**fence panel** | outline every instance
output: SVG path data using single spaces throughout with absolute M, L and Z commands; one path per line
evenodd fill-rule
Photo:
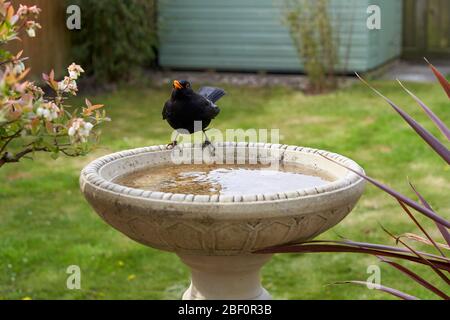
M 13 0 L 12 2 L 17 9 L 19 4 L 30 5 L 36 5 L 42 9 L 41 15 L 39 17 L 38 22 L 42 25 L 42 29 L 38 30 L 36 38 L 30 38 L 26 35 L 21 36 L 22 41 L 14 41 L 9 47 L 14 53 L 24 48 L 24 56 L 30 57 L 26 63 L 27 67 L 31 67 L 31 78 L 40 78 L 43 71 L 47 73 L 53 68 L 58 76 L 63 74 L 69 61 L 70 40 L 69 31 L 66 27 L 66 10 L 65 1 L 59 0 Z

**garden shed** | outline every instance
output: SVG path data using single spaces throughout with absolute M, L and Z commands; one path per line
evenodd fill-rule
M 199 0 L 186 1 L 182 0 L 159 0 L 158 6 L 160 49 L 159 64 L 167 68 L 291 72 L 303 71 L 301 63 L 287 27 L 283 20 L 284 0 L 233 0 L 221 1 Z M 339 37 L 339 48 L 340 64 L 336 69 L 343 71 L 367 71 L 375 68 L 402 54 L 402 26 L 403 0 L 352 0 L 348 1 L 330 0 L 329 7 L 335 37 Z M 381 10 L 381 29 L 370 30 L 367 26 L 367 19 L 371 14 L 366 11 L 370 5 L 378 5 Z

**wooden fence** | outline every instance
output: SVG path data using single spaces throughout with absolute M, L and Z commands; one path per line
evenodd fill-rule
M 434 56 L 446 58 L 450 56 L 450 0 L 404 0 L 403 53 L 404 57 L 421 57 L 425 56 L 432 57 Z
M 66 71 L 67 64 L 72 62 L 70 59 L 70 36 L 69 31 L 66 27 L 66 6 L 64 0 L 11 0 L 17 9 L 19 4 L 30 5 L 36 5 L 42 9 L 38 22 L 42 25 L 42 29 L 38 30 L 36 38 L 29 38 L 25 33 L 21 37 L 22 41 L 16 41 L 12 42 L 9 48 L 13 53 L 23 49 L 25 56 L 30 58 L 26 63 L 27 67 L 31 67 L 31 77 L 36 79 L 40 78 L 43 72 L 47 73 L 53 68 L 58 76 L 63 75 Z

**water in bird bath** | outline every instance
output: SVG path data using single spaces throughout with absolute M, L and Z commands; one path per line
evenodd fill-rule
M 314 170 L 303 166 L 286 164 L 280 166 L 279 171 L 260 164 L 254 165 L 234 165 L 202 164 L 200 165 L 181 165 L 155 166 L 139 170 L 116 178 L 114 182 L 118 184 L 133 188 L 170 193 L 204 195 L 240 195 L 276 193 L 320 186 L 336 179 L 327 172 Z

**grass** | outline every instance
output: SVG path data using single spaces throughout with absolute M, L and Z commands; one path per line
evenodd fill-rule
M 85 158 L 52 160 L 46 155 L 37 155 L 34 161 L 24 160 L 21 164 L 8 165 L 0 170 L 0 299 L 125 299 L 178 299 L 189 283 L 189 273 L 174 254 L 162 252 L 139 245 L 106 225 L 92 210 L 79 192 L 78 178 L 81 168 L 96 157 L 119 150 L 168 142 L 171 130 L 161 119 L 161 108 L 169 93 L 167 88 L 124 88 L 112 93 L 89 98 L 93 101 L 105 103 L 113 122 L 104 126 L 102 143 L 94 153 Z M 280 87 L 270 88 L 225 87 L 229 95 L 221 101 L 222 113 L 214 123 L 214 128 L 279 128 L 282 135 L 281 143 L 306 146 L 331 150 L 353 158 L 372 176 L 410 195 L 406 178 L 410 178 L 438 212 L 448 218 L 450 210 L 449 185 L 449 169 L 382 100 L 360 83 L 343 90 L 320 96 L 306 96 L 299 92 Z M 277 256 L 263 269 L 263 283 L 276 299 L 382 299 L 391 297 L 385 294 L 358 287 L 327 284 L 343 280 L 367 280 L 367 266 L 374 264 L 380 265 L 382 284 L 392 286 L 423 298 L 436 298 L 391 268 L 381 264 L 373 257 L 351 254 L 315 254 L 303 255 L 286 254 Z M 417 232 L 396 202 L 375 188 L 369 186 L 357 207 L 342 223 L 320 237 L 334 240 L 340 235 L 356 240 L 393 244 L 378 223 L 399 234 L 405 232 Z M 394 82 L 376 82 L 376 86 L 430 129 L 436 136 L 440 135 L 420 109 Z M 438 85 L 422 84 L 408 84 L 409 88 L 430 105 L 445 122 L 449 124 L 448 100 Z M 66 285 L 66 268 L 71 265 L 79 265 L 82 271 L 81 290 L 67 290 Z M 419 267 L 426 274 L 439 283 L 430 271 Z

